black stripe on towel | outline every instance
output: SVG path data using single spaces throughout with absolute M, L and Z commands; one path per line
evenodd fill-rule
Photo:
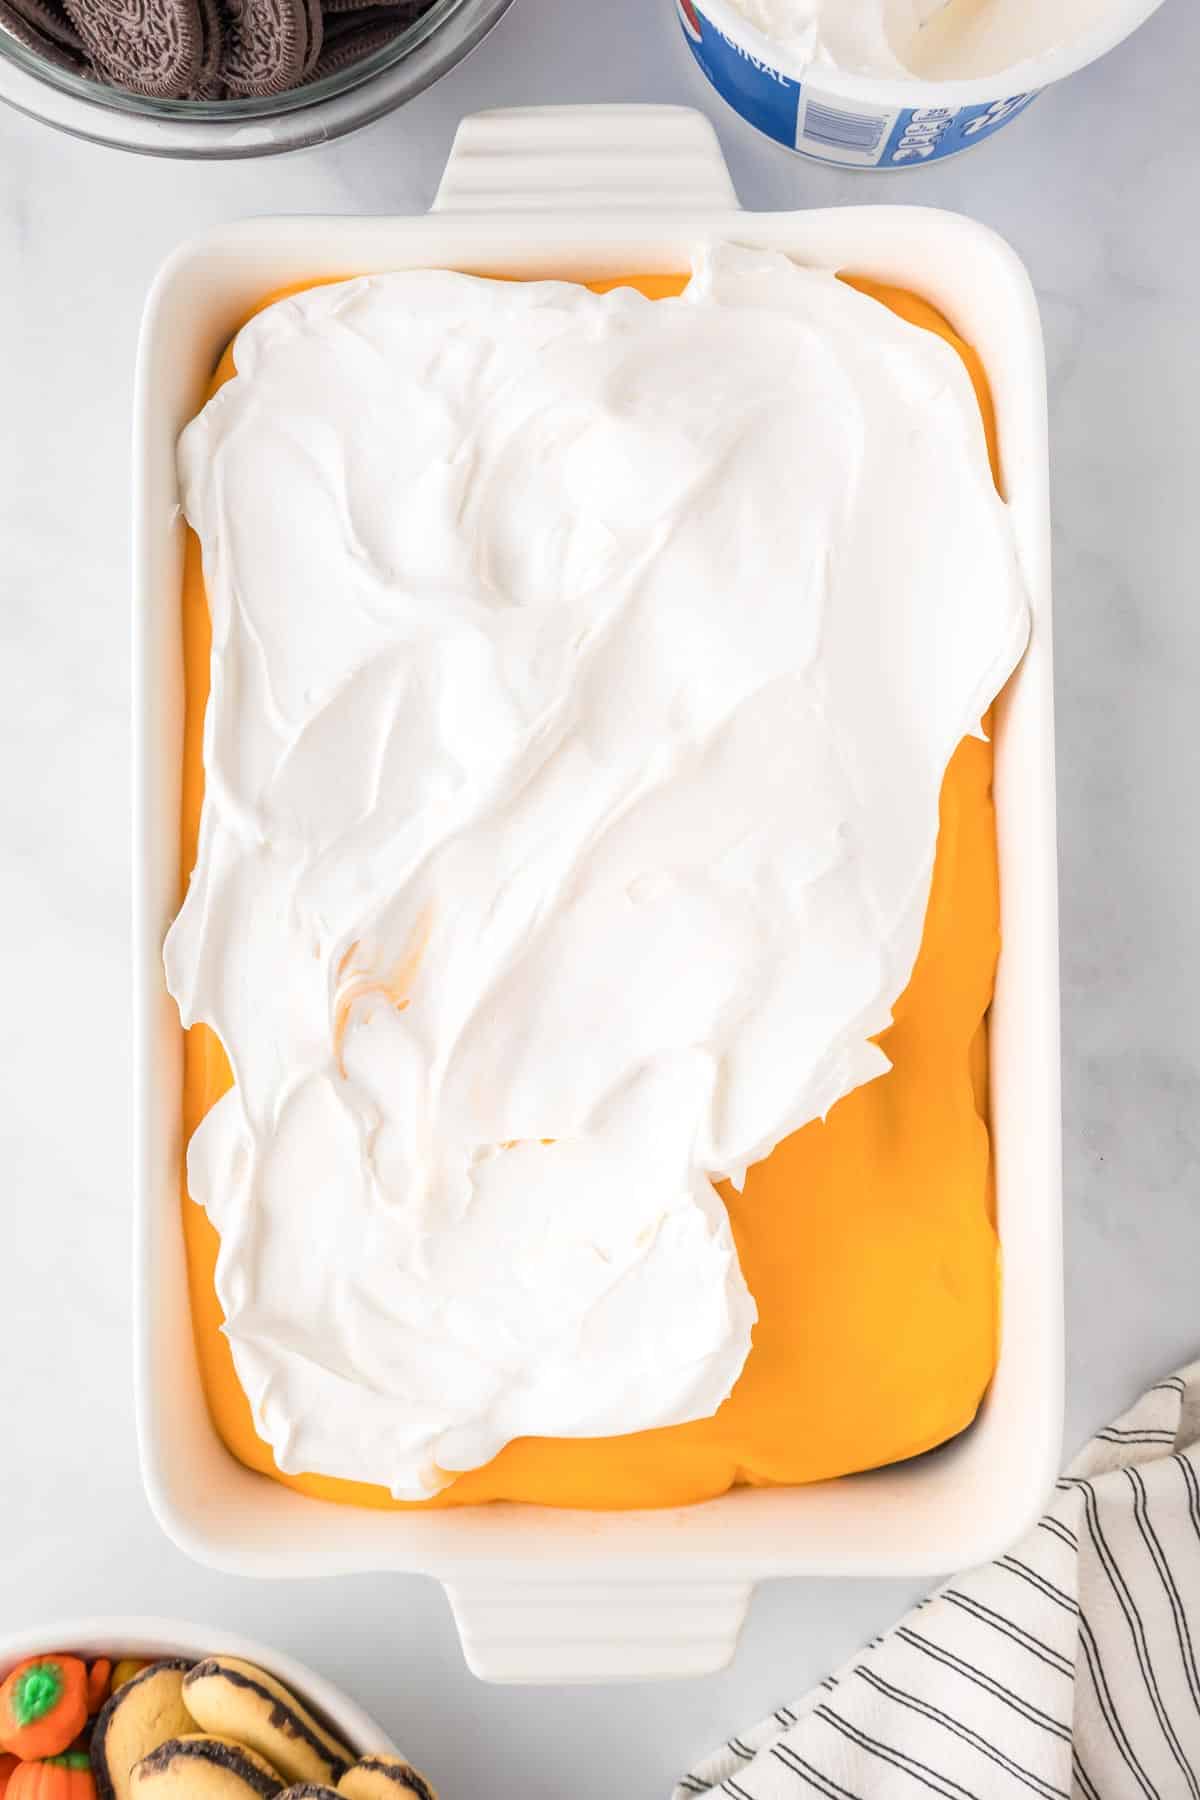
M 1179 1742 L 1163 1704 L 1150 1656 L 1144 1626 L 1134 1598 L 1115 1559 L 1103 1531 L 1093 1488 L 1089 1482 L 1079 1482 L 1084 1498 L 1085 1514 L 1093 1544 L 1130 1631 L 1146 1690 L 1173 1759 L 1185 1777 L 1193 1800 L 1200 1800 L 1200 1786 Z
M 941 1775 L 923 1763 L 892 1746 L 884 1745 L 822 1704 L 815 1709 L 815 1715 L 840 1732 L 848 1740 L 875 1757 L 899 1770 L 940 1796 L 942 1800 L 978 1800 L 968 1790 L 947 1776 Z
M 1076 1534 L 1068 1527 L 1060 1521 L 1050 1516 L 1046 1516 L 1039 1520 L 1039 1528 L 1045 1530 L 1058 1538 L 1073 1550 L 1078 1550 L 1078 1539 Z
M 1189 1498 L 1189 1508 L 1193 1524 L 1198 1536 L 1200 1536 L 1200 1481 L 1189 1456 L 1182 1454 L 1178 1454 L 1171 1459 L 1180 1466 Z
M 1099 1707 L 1118 1751 L 1148 1800 L 1160 1800 L 1160 1796 L 1150 1782 L 1126 1735 L 1113 1701 L 1093 1634 L 1085 1616 L 1080 1617 L 1080 1641 Z
M 856 1795 L 811 1765 L 789 1745 L 775 1745 L 771 1753 L 790 1771 L 801 1776 L 805 1782 L 828 1800 L 862 1800 L 862 1796 Z
M 932 1644 L 908 1627 L 899 1626 L 896 1636 L 933 1659 L 953 1669 L 1009 1706 L 1029 1722 L 1037 1725 L 1068 1742 L 1072 1739 L 1071 1727 L 1043 1712 L 1031 1702 L 1015 1694 L 998 1681 L 951 1652 Z
M 1026 1581 L 1065 1610 L 1073 1614 L 1078 1614 L 1078 1603 L 1063 1590 L 1013 1555 L 1009 1554 L 999 1559 L 995 1566 Z
M 1018 1763 L 965 1724 L 952 1718 L 930 1703 L 906 1692 L 867 1670 L 859 1668 L 855 1672 L 883 1695 L 945 1729 L 1003 1768 L 1020 1782 L 1045 1800 L 1069 1800 L 1068 1794 Z
M 1174 1444 L 1176 1435 L 1173 1430 L 1159 1429 L 1119 1429 L 1115 1427 L 1108 1427 L 1096 1432 L 1096 1439 L 1118 1445 L 1157 1444 Z
M 1185 1611 L 1166 1555 L 1150 1520 L 1148 1496 L 1143 1477 L 1135 1470 L 1126 1468 L 1125 1473 L 1134 1495 L 1134 1518 L 1158 1573 L 1172 1612 L 1180 1655 L 1194 1705 L 1200 1713 L 1200 1674 L 1197 1670 L 1194 1649 Z
M 1008 1637 L 1059 1673 L 1069 1678 L 1074 1677 L 1074 1665 L 1069 1659 L 1009 1617 L 996 1612 L 982 1603 L 956 1590 L 946 1589 L 942 1595 L 945 1599 L 982 1623 L 988 1624 Z
M 1083 1796 L 1083 1800 L 1102 1800 L 1101 1796 L 1088 1775 L 1076 1749 L 1072 1752 L 1072 1768 L 1074 1781 Z

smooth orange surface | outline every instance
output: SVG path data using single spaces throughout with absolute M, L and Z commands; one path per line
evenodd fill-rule
M 998 885 L 990 744 L 970 737 L 958 749 L 944 781 L 937 860 L 920 957 L 882 1044 L 894 1065 L 890 1074 L 853 1093 L 751 1170 L 742 1194 L 723 1188 L 742 1267 L 760 1314 L 749 1359 L 734 1392 L 712 1419 L 609 1440 L 518 1440 L 484 1469 L 464 1474 L 429 1506 L 508 1499 L 575 1507 L 624 1508 L 690 1502 L 717 1495 L 736 1483 L 796 1484 L 900 1460 L 944 1442 L 970 1423 L 993 1371 L 998 1319 L 998 1272 L 986 1114 L 987 1026 L 998 945 Z M 255 1430 L 237 1377 L 213 1283 L 218 1237 L 203 1210 L 188 1200 L 185 1181 L 184 1216 L 194 1330 L 207 1398 L 218 1432 L 240 1461 L 310 1495 L 380 1507 L 399 1506 L 383 1489 L 315 1476 L 283 1476 Z M 183 595 L 187 704 L 184 753 L 182 849 L 184 881 L 194 864 L 203 791 L 202 729 L 209 688 L 210 628 L 198 540 L 189 531 Z M 201 1025 L 186 1034 L 184 1141 L 232 1081 L 227 1061 L 214 1034 Z M 912 295 L 855 280 L 857 286 L 912 322 L 945 336 L 963 356 L 978 393 L 995 470 L 995 431 L 990 398 L 980 362 L 933 309 Z M 652 299 L 681 291 L 682 279 L 650 278 L 633 283 Z M 228 350 L 213 377 L 212 392 L 236 372 Z

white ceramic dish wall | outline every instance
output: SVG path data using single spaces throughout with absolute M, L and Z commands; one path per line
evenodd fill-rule
M 145 1487 L 162 1526 L 180 1546 L 211 1566 L 256 1577 L 421 1571 L 446 1583 L 471 1668 L 493 1680 L 625 1680 L 713 1671 L 731 1658 L 755 1580 L 782 1575 L 927 1575 L 990 1557 L 1036 1516 L 1058 1468 L 1063 1357 L 1056 860 L 1046 407 L 1042 340 L 1033 290 L 1016 255 L 991 232 L 955 214 L 899 207 L 765 214 L 741 212 L 708 122 L 682 108 L 598 107 L 482 115 L 463 124 L 432 213 L 415 218 L 280 218 L 221 226 L 178 251 L 159 274 L 148 303 L 140 348 L 135 422 L 136 970 L 138 1405 Z M 743 1490 L 692 1508 L 602 1515 L 503 1505 L 432 1513 L 347 1509 L 298 1495 L 241 1467 L 219 1442 L 204 1404 L 190 1324 L 180 1212 L 182 1031 L 162 977 L 161 940 L 178 904 L 182 665 L 179 616 L 182 543 L 174 447 L 233 331 L 257 301 L 290 282 L 425 265 L 520 277 L 598 278 L 685 270 L 697 242 L 715 238 L 780 249 L 802 261 L 894 282 L 926 296 L 979 351 L 992 381 L 1003 476 L 1033 608 L 1032 645 L 997 714 L 995 767 L 1004 937 L 991 1025 L 991 1100 L 1004 1283 L 1002 1342 L 995 1379 L 975 1427 L 937 1454 L 865 1475 L 795 1489 Z

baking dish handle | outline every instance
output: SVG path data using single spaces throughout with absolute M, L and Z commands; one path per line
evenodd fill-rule
M 700 112 L 687 107 L 645 104 L 600 104 L 493 110 L 469 116 L 460 123 L 432 210 L 482 212 L 657 210 L 708 212 L 736 208 L 739 203 L 714 128 Z
M 629 1681 L 698 1676 L 724 1669 L 733 1657 L 752 1593 L 752 1584 L 736 1582 L 610 1580 L 583 1582 L 531 1580 L 447 1583 L 447 1592 L 470 1670 L 489 1682 L 554 1684 Z

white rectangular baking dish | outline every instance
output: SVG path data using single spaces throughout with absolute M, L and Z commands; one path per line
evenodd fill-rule
M 1003 241 L 960 215 L 899 206 L 760 215 L 740 211 L 710 124 L 683 108 L 601 107 L 486 114 L 463 123 L 433 212 L 414 218 L 277 218 L 221 226 L 175 252 L 154 282 L 143 324 L 136 388 L 134 561 L 137 1396 L 143 1475 L 153 1511 L 174 1541 L 204 1563 L 246 1575 L 287 1576 L 394 1570 L 426 1573 L 446 1583 L 470 1666 L 485 1679 L 562 1681 L 700 1674 L 731 1658 L 754 1581 L 773 1576 L 929 1575 L 995 1554 L 1032 1520 L 1050 1488 L 1059 1456 L 1063 1348 L 1056 872 L 1047 446 L 1043 355 L 1036 301 L 1022 265 Z M 993 1122 L 1004 1285 L 1002 1344 L 996 1376 L 976 1426 L 938 1454 L 869 1474 L 797 1489 L 743 1490 L 689 1509 L 604 1515 L 504 1506 L 429 1514 L 352 1510 L 304 1498 L 239 1466 L 219 1442 L 204 1406 L 191 1334 L 179 1211 L 181 1030 L 162 976 L 161 941 L 177 905 L 182 678 L 180 631 L 181 527 L 174 446 L 232 332 L 258 299 L 293 281 L 404 267 L 446 266 L 488 274 L 590 278 L 682 270 L 703 238 L 728 238 L 909 287 L 928 297 L 981 352 L 994 389 L 1004 480 L 1033 606 L 1032 645 L 1000 708 L 995 739 L 1003 943 L 991 1029 Z

